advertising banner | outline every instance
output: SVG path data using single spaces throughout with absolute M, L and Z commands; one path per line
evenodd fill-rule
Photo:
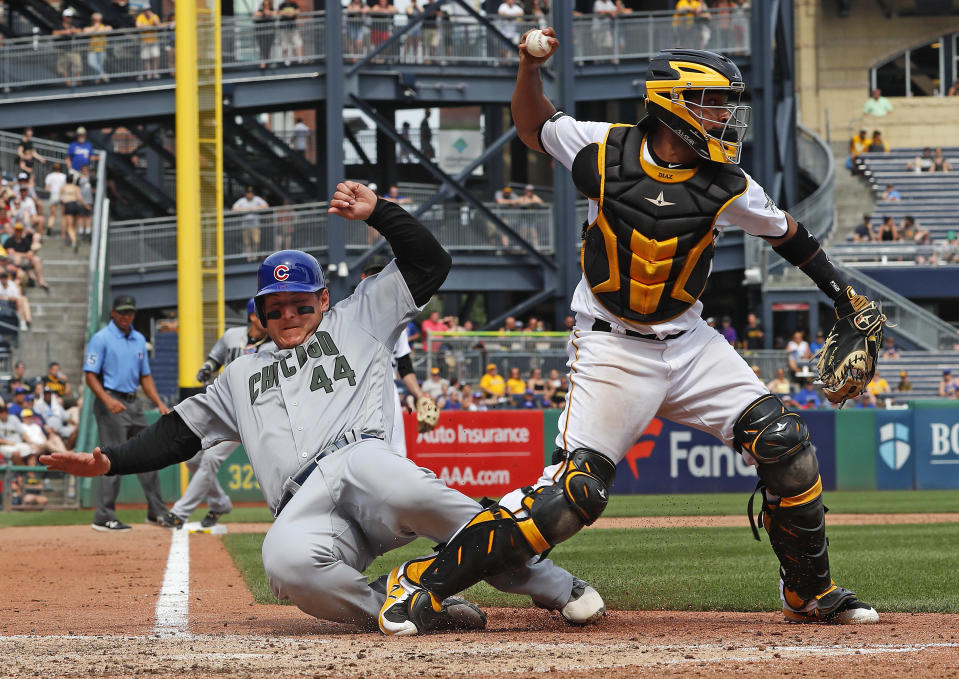
M 952 408 L 923 408 L 914 410 L 914 429 L 913 436 L 916 471 L 916 489 L 950 489 L 959 488 L 959 410 Z
M 447 485 L 472 497 L 486 496 L 499 497 L 516 488 L 534 483 L 539 477 L 543 467 L 543 416 L 541 411 L 518 411 L 472 412 L 444 411 L 436 428 L 430 433 L 418 434 L 414 414 L 407 414 L 404 422 L 408 455 L 414 462 L 435 472 Z
M 667 493 L 752 492 L 758 480 L 755 468 L 747 465 L 740 454 L 721 443 L 710 434 L 655 417 L 644 433 L 618 465 L 616 478 L 611 492 L 616 494 Z M 802 415 L 807 424 L 819 458 L 823 487 L 828 490 L 835 488 L 835 440 L 832 411 L 804 411 Z
M 891 411 L 877 410 L 876 415 L 876 489 L 881 490 L 892 490 L 913 489 L 915 480 L 915 457 L 912 446 L 913 412 L 908 410 Z

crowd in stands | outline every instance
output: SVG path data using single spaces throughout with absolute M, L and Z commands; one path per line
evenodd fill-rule
M 82 398 L 74 394 L 71 383 L 57 362 L 51 362 L 44 374 L 28 378 L 25 363 L 18 361 L 3 385 L 0 395 L 0 466 L 10 465 L 28 467 L 38 466 L 39 455 L 49 452 L 64 452 L 75 449 Z M 29 471 L 20 470 L 11 480 L 12 505 L 30 505 L 41 507 L 48 502 L 45 493 L 50 482 Z

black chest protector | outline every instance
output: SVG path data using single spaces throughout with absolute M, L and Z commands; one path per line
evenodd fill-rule
M 714 251 L 714 223 L 722 208 L 747 190 L 747 182 L 742 170 L 736 165 L 705 162 L 692 169 L 668 169 L 646 162 L 640 154 L 647 129 L 641 125 L 612 125 L 604 143 L 593 143 L 581 149 L 573 161 L 572 174 L 577 188 L 588 197 L 599 201 L 597 220 L 587 226 L 581 256 L 581 266 L 593 293 L 603 306 L 621 319 L 642 324 L 655 324 L 677 317 L 695 303 L 705 288 Z

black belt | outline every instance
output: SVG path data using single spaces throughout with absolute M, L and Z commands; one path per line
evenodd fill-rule
M 128 393 L 122 392 L 107 388 L 106 391 L 112 395 L 123 400 L 130 401 L 136 401 L 137 397 L 136 393 Z
M 343 435 L 313 457 L 311 461 L 299 470 L 284 483 L 283 491 L 273 518 L 278 517 L 281 511 L 303 485 L 312 472 L 317 468 L 318 464 L 323 458 L 348 445 L 364 439 L 379 439 L 383 437 L 365 434 L 361 434 L 359 439 L 348 435 Z
M 625 328 L 623 334 L 630 337 L 649 340 L 662 341 L 674 339 L 684 335 L 686 331 L 684 330 L 666 336 L 661 338 L 654 334 L 645 334 L 633 331 Z M 618 334 L 613 332 L 611 325 L 607 322 L 602 320 L 595 320 L 591 328 L 592 331 L 607 332 L 607 333 Z

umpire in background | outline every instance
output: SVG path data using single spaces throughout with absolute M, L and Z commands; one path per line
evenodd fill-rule
M 137 310 L 133 296 L 122 295 L 115 298 L 110 312 L 111 322 L 92 337 L 87 347 L 84 367 L 85 381 L 97 398 L 93 408 L 99 431 L 99 441 L 105 445 L 118 446 L 148 426 L 142 411 L 141 403 L 136 394 L 138 386 L 142 386 L 146 395 L 157 407 L 162 415 L 170 412 L 157 393 L 146 354 L 146 342 L 143 335 L 131 327 Z M 121 476 L 100 477 L 98 503 L 91 528 L 104 532 L 121 532 L 133 530 L 130 526 L 119 521 L 115 513 L 115 505 L 120 486 Z M 161 496 L 158 472 L 152 471 L 137 475 L 147 500 L 147 522 L 158 524 L 158 518 L 165 515 L 167 508 Z

